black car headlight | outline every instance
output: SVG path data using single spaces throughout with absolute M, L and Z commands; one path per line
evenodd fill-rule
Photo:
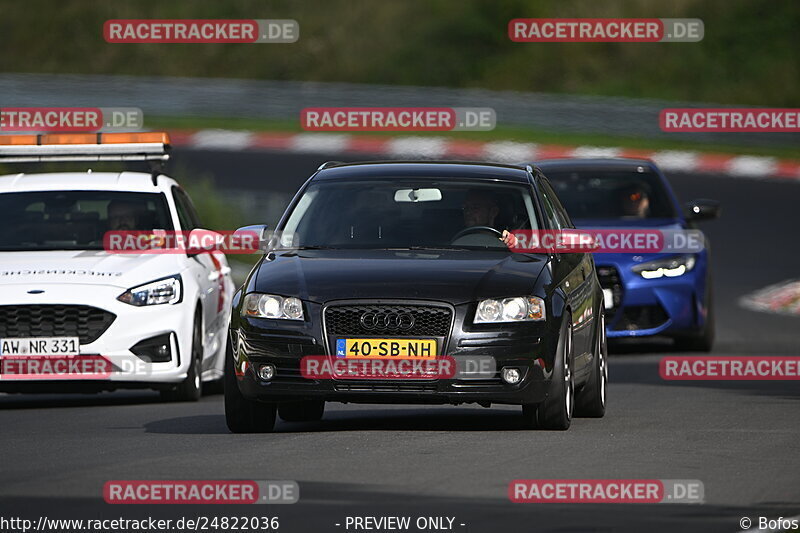
M 646 262 L 632 267 L 632 271 L 647 279 L 657 279 L 663 277 L 678 277 L 692 270 L 696 263 L 695 255 L 687 254 L 678 256 Z
M 295 297 L 284 297 L 270 294 L 250 293 L 244 297 L 241 313 L 242 316 L 276 319 L 304 320 L 303 308 L 301 300 Z
M 143 306 L 180 303 L 182 296 L 182 281 L 180 275 L 175 275 L 150 282 L 130 289 L 116 298 L 120 301 L 135 306 Z
M 486 299 L 479 302 L 477 308 L 474 320 L 475 324 L 486 323 L 495 323 L 529 321 L 542 321 L 546 319 L 545 307 L 545 303 L 543 299 L 535 296 L 525 296 L 523 297 L 518 297 L 498 299 Z

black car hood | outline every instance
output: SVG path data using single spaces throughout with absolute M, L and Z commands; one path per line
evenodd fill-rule
M 474 251 L 397 251 L 375 250 L 304 250 L 287 252 L 275 252 L 273 261 L 265 260 L 261 265 L 252 291 L 296 297 L 319 303 L 343 299 L 418 299 L 444 301 L 454 305 L 489 297 L 532 295 L 536 281 L 547 262 L 547 256 L 543 255 Z

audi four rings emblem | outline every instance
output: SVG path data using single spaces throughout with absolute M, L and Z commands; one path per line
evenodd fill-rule
M 360 322 L 363 328 L 369 330 L 410 330 L 414 325 L 414 316 L 410 313 L 380 313 L 368 312 L 361 315 Z

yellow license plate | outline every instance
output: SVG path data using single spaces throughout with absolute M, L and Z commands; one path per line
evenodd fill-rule
M 360 339 L 337 339 L 336 350 L 336 358 L 343 358 L 418 359 L 435 359 L 437 355 L 437 341 L 433 339 L 402 339 L 362 338 Z

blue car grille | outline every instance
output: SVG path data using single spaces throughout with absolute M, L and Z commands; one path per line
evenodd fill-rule
M 631 306 L 625 307 L 622 311 L 622 315 L 617 323 L 613 325 L 613 330 L 626 331 L 631 331 L 651 329 L 659 327 L 667 321 L 669 317 L 661 305 L 646 305 L 644 306 Z

